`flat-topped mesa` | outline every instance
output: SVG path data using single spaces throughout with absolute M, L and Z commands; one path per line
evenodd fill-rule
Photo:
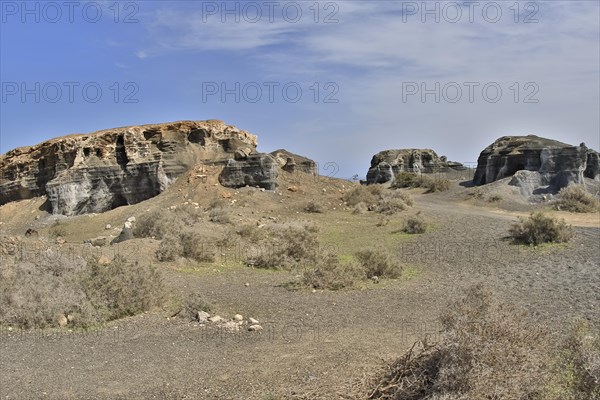
M 368 184 L 393 182 L 397 174 L 401 172 L 429 173 L 442 172 L 452 169 L 459 170 L 464 169 L 463 165 L 457 162 L 447 161 L 446 156 L 438 156 L 436 152 L 430 149 L 396 149 L 394 150 L 384 150 L 374 155 L 371 161 L 371 165 L 368 171 L 366 182 Z
M 501 137 L 482 151 L 478 159 L 478 163 L 473 182 L 476 186 L 490 183 L 508 177 L 513 176 L 512 184 L 519 186 L 527 186 L 526 191 L 530 194 L 541 186 L 547 186 L 550 191 L 556 191 L 572 183 L 583 183 L 585 178 L 600 180 L 599 156 L 597 152 L 586 147 L 584 143 L 574 146 L 557 141 L 532 135 L 526 136 L 509 136 Z
M 123 205 L 134 204 L 160 194 L 175 179 L 197 163 L 206 162 L 225 164 L 239 153 L 249 156 L 256 154 L 257 136 L 216 120 L 202 121 L 183 121 L 108 129 L 89 134 L 70 135 L 52 139 L 34 146 L 17 148 L 0 157 L 0 205 L 11 201 L 47 195 L 53 213 L 71 215 L 105 211 Z

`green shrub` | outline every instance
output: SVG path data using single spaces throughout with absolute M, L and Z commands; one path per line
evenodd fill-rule
M 538 245 L 544 243 L 561 243 L 569 241 L 573 236 L 572 228 L 566 224 L 565 220 L 560 220 L 547 216 L 540 212 L 532 213 L 528 219 L 520 218 L 519 222 L 512 225 L 509 232 L 514 242 L 534 245 Z
M 381 278 L 399 278 L 402 272 L 402 266 L 389 252 L 382 248 L 376 248 L 374 249 L 367 249 L 361 250 L 355 253 L 355 257 L 362 270 L 365 278 L 369 279 L 375 276 Z
M 600 201 L 591 194 L 587 192 L 583 185 L 570 185 L 560 190 L 558 195 L 559 199 L 555 205 L 557 209 L 562 210 L 580 213 L 588 213 L 600 211 Z

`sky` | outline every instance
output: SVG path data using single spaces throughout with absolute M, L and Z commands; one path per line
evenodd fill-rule
M 259 152 L 282 148 L 317 160 L 322 174 L 344 178 L 366 174 L 372 156 L 380 150 L 399 148 L 430 148 L 454 161 L 474 165 L 481 150 L 501 136 L 533 134 L 600 150 L 600 1 L 376 1 L 6 1 L 2 0 L 0 38 L 0 153 L 66 134 L 89 132 L 114 127 L 185 120 L 219 119 L 259 136 Z

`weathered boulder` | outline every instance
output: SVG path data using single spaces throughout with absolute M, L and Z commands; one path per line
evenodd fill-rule
M 397 174 L 401 172 L 429 173 L 442 172 L 447 171 L 451 169 L 458 170 L 464 169 L 463 165 L 457 162 L 447 161 L 445 156 L 438 156 L 435 151 L 428 149 L 397 149 L 395 150 L 384 150 L 374 155 L 371 161 L 371 165 L 368 171 L 366 179 L 366 184 L 382 183 L 393 182 Z
M 227 187 L 236 188 L 247 186 L 255 186 L 263 188 L 267 190 L 273 190 L 277 188 L 277 180 L 279 167 L 275 159 L 269 154 L 258 153 L 250 155 L 242 160 L 229 159 L 223 169 L 219 177 L 220 184 Z
M 555 191 L 572 183 L 582 183 L 585 177 L 600 180 L 598 153 L 582 144 L 578 146 L 569 145 L 561 142 L 532 135 L 527 136 L 506 136 L 497 140 L 481 152 L 473 181 L 474 185 L 483 185 L 507 177 L 512 176 L 519 171 L 536 171 L 539 175 L 521 174 L 510 182 L 529 192 L 535 190 L 536 186 L 548 186 L 550 190 Z
M 203 162 L 227 162 L 238 150 L 247 155 L 255 151 L 257 144 L 256 136 L 216 120 L 203 121 L 182 121 L 170 123 L 115 128 L 84 135 L 78 134 L 56 138 L 34 146 L 18 148 L 0 156 L 0 205 L 11 201 L 47 195 L 51 213 L 70 215 L 105 211 L 123 205 L 134 204 L 152 197 L 164 191 L 171 182 L 194 165 Z

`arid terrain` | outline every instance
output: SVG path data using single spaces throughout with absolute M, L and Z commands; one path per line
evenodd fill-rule
M 21 257 L 43 257 L 48 246 L 60 252 L 82 251 L 112 258 L 118 251 L 130 261 L 157 265 L 164 279 L 168 298 L 162 307 L 85 330 L 74 328 L 21 329 L 3 326 L 0 338 L 0 383 L 2 399 L 216 399 L 353 398 L 362 382 L 401 355 L 426 334 L 435 340 L 441 331 L 438 318 L 447 305 L 475 283 L 485 282 L 499 297 L 525 310 L 532 321 L 548 330 L 557 341 L 578 317 L 600 329 L 600 213 L 579 214 L 555 210 L 548 204 L 528 204 L 499 184 L 482 191 L 467 184 L 472 177 L 467 172 L 452 179 L 449 191 L 427 194 L 423 188 L 401 189 L 415 199 L 412 207 L 388 216 L 373 212 L 355 213 L 342 200 L 358 183 L 300 173 L 280 176 L 278 191 L 264 191 L 254 188 L 227 189 L 220 186 L 213 175 L 202 181 L 179 180 L 164 193 L 135 205 L 119 207 L 105 213 L 63 217 L 43 212 L 43 197 L 9 203 L 0 208 L 2 236 L 20 239 Z M 333 249 L 343 259 L 351 258 L 356 250 L 384 245 L 402 263 L 402 273 L 397 279 L 365 280 L 350 288 L 335 290 L 312 289 L 296 284 L 304 266 L 284 271 L 247 266 L 247 255 L 237 243 L 236 228 L 246 224 L 258 225 L 300 220 L 312 221 L 319 229 L 320 249 Z M 139 222 L 151 210 L 167 210 L 173 206 L 197 209 L 201 218 L 192 228 L 207 239 L 203 245 L 216 251 L 214 262 L 197 262 L 187 259 L 159 262 L 155 255 L 160 240 L 136 238 L 112 245 L 85 247 L 81 242 L 107 234 L 106 224 L 119 228 L 132 215 Z M 512 222 L 534 210 L 544 210 L 573 224 L 574 238 L 568 243 L 534 247 L 514 244 L 507 237 Z M 178 315 L 184 298 L 195 294 L 211 305 L 211 312 L 229 320 L 236 314 L 259 320 L 262 331 L 230 330 L 216 324 L 203 324 Z M 424 234 L 412 235 L 400 231 L 405 220 L 419 212 L 429 226 Z M 231 217 L 229 222 L 210 222 L 207 210 L 216 197 L 227 203 L 223 207 Z M 52 237 L 57 218 L 66 243 L 57 245 Z M 304 211 L 309 200 L 323 207 L 317 214 Z M 502 195 L 493 202 L 484 200 L 496 190 Z M 27 228 L 35 229 L 39 236 L 24 238 Z

